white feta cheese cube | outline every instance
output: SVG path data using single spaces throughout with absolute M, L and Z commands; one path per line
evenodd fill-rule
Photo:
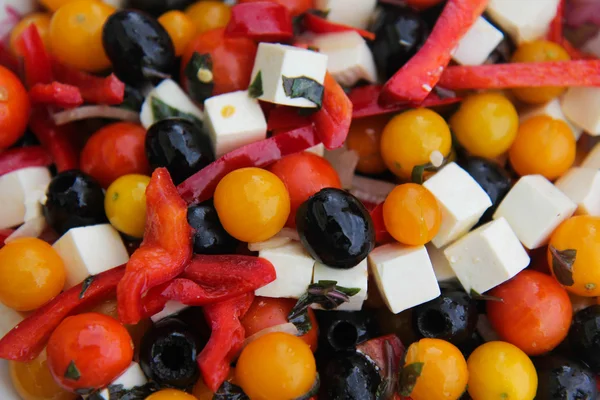
M 0 302 L 0 338 L 4 337 L 7 333 L 11 330 L 24 319 L 24 314 L 21 313 L 13 309 L 8 307 Z
M 474 290 L 479 293 L 483 293 L 513 277 L 527 266 L 530 260 L 528 255 L 506 219 L 500 218 L 484 225 L 464 236 L 443 251 L 457 277 L 467 292 Z
M 370 268 L 382 297 L 389 309 L 395 314 L 436 298 L 440 295 L 440 289 L 431 263 L 427 252 L 424 246 L 407 246 L 397 243 L 379 246 L 369 254 L 368 259 Z
M 444 254 L 444 248 L 436 248 L 433 244 L 429 243 L 425 246 L 427 251 L 434 270 L 435 275 L 438 281 L 441 282 L 456 278 L 456 276 Z
M 111 385 L 122 385 L 124 390 L 130 390 L 136 387 L 145 385 L 148 382 L 141 368 L 138 363 L 132 362 L 126 371 L 111 383 Z M 104 398 L 104 399 L 109 400 L 109 393 L 108 389 L 104 389 L 98 394 Z
M 369 24 L 377 2 L 376 0 L 315 0 L 314 4 L 316 9 L 327 12 L 327 19 L 333 22 L 350 26 L 362 29 L 366 29 Z
M 177 301 L 169 300 L 165 305 L 162 311 L 158 312 L 158 313 L 151 316 L 151 320 L 155 323 L 167 317 L 174 315 L 187 308 L 188 306 Z
M 600 143 L 595 145 L 592 149 L 587 155 L 581 164 L 581 167 L 588 168 L 600 169 Z
M 53 247 L 65 263 L 66 277 L 65 290 L 77 285 L 89 276 L 98 274 L 125 263 L 129 260 L 129 255 L 118 232 L 109 224 L 101 224 L 90 226 L 73 228 L 68 231 L 55 242 Z
M 538 39 L 543 37 L 547 31 L 550 23 L 556 15 L 560 0 L 490 0 L 487 7 L 487 12 L 490 16 L 504 31 L 510 35 L 517 44 Z
M 570 87 L 563 96 L 561 102 L 562 110 L 566 116 L 577 126 L 584 130 L 589 134 L 593 136 L 600 136 L 600 113 L 597 111 L 600 110 L 600 88 L 596 87 Z
M 216 157 L 220 157 L 229 152 L 243 146 L 266 138 L 267 130 L 267 122 L 258 101 L 250 97 L 247 91 L 238 91 L 208 98 L 205 102 L 205 121 L 212 143 Z
M 347 269 L 332 268 L 316 261 L 314 271 L 313 284 L 322 281 L 336 281 L 337 285 L 348 288 L 359 288 L 360 292 L 354 296 L 350 297 L 350 301 L 339 306 L 335 310 L 344 311 L 356 311 L 361 310 L 363 304 L 367 297 L 368 275 L 368 264 L 366 258 L 353 268 Z
M 505 218 L 523 245 L 529 249 L 534 249 L 545 245 L 555 228 L 575 212 L 577 205 L 549 181 L 541 175 L 528 175 L 523 177 L 514 185 L 500 204 L 493 216 L 494 219 Z
M 432 241 L 435 246 L 440 248 L 454 241 L 469 231 L 478 221 L 485 211 L 492 203 L 488 195 L 474 179 L 464 170 L 453 162 L 443 168 L 423 184 L 437 199 L 442 212 L 442 221 L 439 232 Z
M 42 208 L 40 203 L 40 199 L 45 193 L 47 187 L 51 179 L 51 175 L 46 167 L 30 167 L 17 170 L 6 174 L 0 177 L 0 229 L 10 228 L 19 225 L 28 220 L 43 217 Z
M 575 125 L 567 119 L 562 110 L 561 104 L 559 99 L 555 99 L 545 104 L 534 107 L 526 110 L 520 114 L 520 124 L 531 118 L 535 116 L 547 116 L 557 120 L 561 120 L 567 124 L 571 130 L 577 141 L 583 132 L 583 130 Z
M 294 78 L 307 77 L 323 85 L 327 67 L 327 56 L 316 52 L 286 45 L 266 43 L 259 44 L 254 66 L 251 76 L 251 81 L 254 85 L 256 77 L 260 73 L 263 94 L 257 99 L 277 104 L 307 108 L 317 108 L 316 104 L 309 100 L 302 97 L 293 98 L 287 95 L 284 86 L 284 78 Z
M 315 261 L 304 249 L 301 243 L 297 242 L 293 242 L 277 248 L 263 250 L 259 252 L 259 257 L 264 258 L 272 263 L 276 272 L 276 280 L 257 290 L 255 294 L 259 296 L 278 298 L 298 298 L 305 293 L 312 280 Z
M 504 34 L 485 19 L 480 16 L 475 23 L 461 39 L 453 53 L 453 60 L 459 64 L 466 65 L 479 65 L 483 64 L 504 38 Z
M 366 42 L 357 32 L 352 31 L 319 35 L 313 39 L 313 45 L 318 49 L 320 53 L 327 55 L 328 59 L 327 69 L 340 85 L 353 86 L 362 79 L 372 83 L 377 83 L 377 71 L 373 55 Z
M 147 95 L 141 109 L 140 118 L 141 124 L 147 129 L 160 119 L 154 115 L 153 106 L 153 99 L 157 99 L 180 112 L 189 114 L 195 117 L 201 121 L 204 119 L 204 114 L 193 102 L 175 81 L 169 79 L 164 80 Z
M 555 186 L 568 196 L 577 206 L 577 214 L 583 214 L 595 216 L 600 216 L 600 170 L 593 168 L 587 168 L 573 167 L 560 178 L 556 181 Z

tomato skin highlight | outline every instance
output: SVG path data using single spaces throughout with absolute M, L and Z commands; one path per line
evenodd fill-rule
M 25 88 L 17 76 L 7 68 L 0 66 L 0 125 L 3 129 L 0 133 L 0 149 L 4 149 L 13 145 L 24 133 L 29 120 L 30 108 L 30 101 L 27 92 Z

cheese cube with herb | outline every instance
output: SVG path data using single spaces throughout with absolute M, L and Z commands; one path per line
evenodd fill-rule
M 377 4 L 377 0 L 315 0 L 314 4 L 316 9 L 327 13 L 327 19 L 333 22 L 354 27 L 361 29 L 365 29 L 368 27 Z
M 147 95 L 141 109 L 140 120 L 143 126 L 147 129 L 156 122 L 171 117 L 180 117 L 192 120 L 201 123 L 204 118 L 203 112 L 198 108 L 176 82 L 170 79 L 164 80 Z
M 297 242 L 293 242 L 283 246 L 271 249 L 261 250 L 258 256 L 265 259 L 272 263 L 276 272 L 276 280 L 255 291 L 255 295 L 260 296 L 278 298 L 298 298 L 304 294 L 309 286 L 312 282 L 315 260 L 306 252 L 301 243 Z
M 366 258 L 353 268 L 347 269 L 332 268 L 316 261 L 314 269 L 313 283 L 317 283 L 320 281 L 336 281 L 338 286 L 349 288 L 356 288 L 361 290 L 355 295 L 350 297 L 350 301 L 342 304 L 335 309 L 339 311 L 357 311 L 361 310 L 363 304 L 367 297 L 368 275 L 368 264 Z M 314 308 L 322 308 L 318 306 Z
M 547 116 L 557 120 L 561 120 L 567 124 L 571 130 L 576 140 L 580 137 L 583 132 L 583 130 L 575 125 L 570 121 L 566 117 L 562 110 L 561 104 L 559 99 L 555 99 L 545 104 L 531 108 L 520 114 L 520 124 L 531 118 L 535 116 Z
M 474 291 L 481 294 L 506 281 L 514 276 L 529 265 L 529 257 L 505 218 L 500 218 L 484 225 L 466 235 L 445 249 L 444 253 L 452 269 L 467 292 Z
M 147 379 L 138 363 L 132 362 L 128 368 L 116 379 L 108 386 L 121 385 L 123 390 L 127 391 L 137 387 L 145 385 L 147 383 Z M 98 394 L 106 400 L 110 399 L 109 389 L 104 389 Z
M 547 31 L 550 23 L 556 15 L 560 0 L 489 0 L 487 8 L 487 12 L 493 20 L 506 32 L 511 36 L 514 41 L 518 44 L 543 38 Z
M 210 136 L 216 157 L 220 157 L 229 152 L 243 146 L 266 138 L 267 128 L 267 123 L 258 101 L 250 97 L 247 91 L 238 91 L 208 98 L 205 102 L 205 123 Z
M 596 144 L 588 154 L 581 164 L 581 167 L 585 168 L 589 168 L 600 169 L 600 143 Z
M 484 63 L 490 55 L 503 40 L 504 34 L 485 19 L 480 16 L 474 24 L 461 39 L 453 53 L 453 60 L 459 64 L 466 65 L 479 65 Z
M 327 56 L 313 51 L 286 45 L 266 43 L 260 43 L 258 49 L 253 70 L 251 75 L 250 94 L 260 100 L 272 103 L 297 107 L 310 108 L 319 107 L 322 100 L 324 79 L 327 69 Z
M 45 167 L 29 167 L 10 172 L 0 177 L 0 229 L 12 228 L 30 220 L 43 216 L 40 200 L 44 195 L 51 178 L 49 170 Z
M 125 263 L 129 260 L 129 255 L 118 232 L 109 223 L 97 225 L 73 228 L 69 230 L 54 243 L 53 247 L 62 259 L 65 265 L 66 279 L 64 289 L 68 289 L 80 283 L 91 275 L 96 275 Z
M 545 245 L 555 228 L 575 212 L 577 205 L 549 181 L 541 175 L 528 175 L 523 177 L 514 185 L 500 204 L 493 216 L 494 219 L 505 218 L 523 245 L 529 249 L 534 249 Z
M 423 184 L 437 199 L 442 212 L 442 222 L 437 235 L 433 238 L 432 243 L 439 248 L 451 243 L 469 231 L 479 220 L 483 214 L 492 204 L 488 195 L 476 181 L 463 169 L 453 162 L 444 167 Z
M 456 276 L 444 254 L 444 248 L 439 248 L 435 247 L 432 243 L 429 243 L 425 246 L 431 261 L 438 282 L 441 282 L 456 278 Z
M 560 178 L 556 181 L 555 186 L 570 198 L 577 206 L 577 214 L 585 214 L 595 216 L 600 216 L 600 170 L 593 168 L 587 168 L 573 167 Z
M 353 31 L 333 33 L 316 36 L 313 40 L 313 45 L 318 49 L 320 53 L 327 55 L 328 59 L 327 69 L 337 81 L 342 85 L 350 87 L 355 85 L 358 81 L 363 80 L 373 83 L 377 83 L 377 71 L 373 55 L 366 42 L 357 32 Z
M 398 313 L 436 298 L 440 295 L 440 289 L 428 253 L 424 246 L 407 246 L 397 243 L 381 246 L 372 251 L 368 257 L 369 268 L 374 277 L 382 298 L 392 313 Z
M 562 110 L 566 116 L 577 126 L 585 131 L 592 136 L 596 136 L 600 135 L 600 113 L 597 111 L 600 110 L 600 88 L 596 87 L 570 87 L 563 96 L 561 102 Z

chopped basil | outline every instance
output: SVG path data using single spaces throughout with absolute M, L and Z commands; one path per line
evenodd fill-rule
M 479 293 L 473 289 L 471 289 L 470 292 L 470 297 L 475 300 L 487 301 L 491 301 L 504 302 L 503 299 L 495 296 L 487 295 L 483 295 Z
M 72 360 L 71 360 L 65 372 L 64 377 L 67 379 L 75 381 L 79 380 L 81 376 L 79 371 L 76 366 L 74 361 Z
M 253 98 L 257 98 L 263 95 L 264 93 L 263 89 L 262 76 L 262 71 L 259 70 L 254 80 L 248 88 L 249 96 Z
M 79 299 L 81 299 L 83 298 L 85 293 L 88 289 L 92 283 L 95 278 L 95 276 L 93 275 L 89 275 L 83 282 L 81 291 L 79 295 Z
M 214 395 L 212 399 L 215 400 L 248 400 L 249 398 L 243 391 L 240 387 L 233 384 L 229 382 L 225 381 L 217 391 Z
M 410 396 L 416 384 L 417 380 L 421 375 L 424 364 L 423 362 L 416 362 L 407 365 L 401 368 L 399 375 L 399 394 L 402 396 Z
M 154 121 L 158 121 L 170 118 L 181 118 L 186 119 L 198 125 L 198 126 L 202 126 L 202 121 L 192 114 L 183 112 L 167 104 L 161 100 L 155 97 L 152 97 L 151 105 Z
M 209 54 L 200 54 L 195 52 L 183 71 L 187 84 L 187 89 L 190 96 L 197 102 L 202 103 L 207 99 L 213 95 L 214 87 L 213 65 L 211 55 Z
M 324 86 L 313 79 L 304 76 L 300 77 L 290 78 L 283 75 L 283 83 L 282 83 L 285 94 L 292 99 L 297 98 L 304 98 L 316 104 L 319 109 L 322 105 L 322 103 L 324 92 Z
M 572 286 L 574 283 L 572 269 L 573 265 L 576 260 L 577 250 L 573 249 L 568 249 L 560 251 L 551 245 L 550 244 L 549 249 L 552 256 L 552 266 L 553 272 L 558 282 L 566 286 Z

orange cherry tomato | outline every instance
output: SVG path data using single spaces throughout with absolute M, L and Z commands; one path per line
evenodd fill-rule
M 0 66 L 0 150 L 12 146 L 24 133 L 28 123 L 30 108 L 30 101 L 26 90 L 17 76 L 6 68 Z
M 104 188 L 108 187 L 113 181 L 122 176 L 130 174 L 149 174 L 150 169 L 145 150 L 145 141 L 146 131 L 141 125 L 125 122 L 121 122 L 108 125 L 94 133 L 86 144 L 81 154 L 81 170 L 95 178 Z
M 352 122 L 346 143 L 349 150 L 356 151 L 360 157 L 357 166 L 358 171 L 365 174 L 379 174 L 386 171 L 387 167 L 381 155 L 380 150 L 381 135 L 383 130 L 389 121 L 389 116 L 379 116 L 375 117 L 358 119 Z
M 291 207 L 286 226 L 291 227 L 296 227 L 295 221 L 296 212 L 300 205 L 310 197 L 324 188 L 330 187 L 341 188 L 341 183 L 338 174 L 328 161 L 321 157 L 312 153 L 306 152 L 302 152 L 285 157 L 275 163 L 271 166 L 270 171 L 276 175 L 283 181 L 287 188 L 290 195 Z
M 59 385 L 68 390 L 73 391 L 80 389 L 98 389 L 106 386 L 121 374 L 131 363 L 133 356 L 133 346 L 131 337 L 125 327 L 116 320 L 103 314 L 93 313 L 87 313 L 65 318 L 52 334 L 47 345 L 48 364 L 52 374 Z
M 46 48 L 49 49 L 49 39 L 48 35 L 51 18 L 51 14 L 40 12 L 29 15 L 23 18 L 12 30 L 10 34 L 10 48 L 14 55 L 21 55 L 16 45 L 17 39 L 20 37 L 24 30 L 32 24 L 36 26 L 38 32 Z
M 229 6 L 222 1 L 210 0 L 203 0 L 190 5 L 185 11 L 186 16 L 191 20 L 199 33 L 202 33 L 213 29 L 224 28 L 229 22 L 231 15 L 231 10 Z
M 265 0 L 272 2 L 280 4 L 286 7 L 292 16 L 296 16 L 304 13 L 310 9 L 314 8 L 313 0 Z M 238 3 L 247 3 L 251 2 L 266 1 L 264 0 L 239 0 Z
M 250 308 L 241 321 L 246 333 L 247 338 L 263 330 L 271 327 L 289 322 L 287 318 L 288 315 L 296 303 L 296 299 L 280 298 L 256 297 L 253 302 Z M 317 348 L 318 332 L 318 324 L 313 310 L 309 308 L 308 312 L 312 327 L 306 334 L 300 337 L 304 342 L 310 346 L 312 351 L 315 352 Z
M 172 40 L 175 48 L 175 52 L 177 56 L 181 56 L 185 50 L 190 41 L 193 39 L 197 32 L 196 27 L 191 19 L 187 15 L 180 11 L 176 10 L 172 10 L 167 12 L 158 18 L 158 22 L 165 28 Z
M 567 336 L 572 318 L 572 307 L 570 299 L 565 289 L 554 279 L 550 276 L 536 271 L 524 270 L 512 279 L 494 288 L 489 294 L 503 299 L 503 302 L 495 301 L 488 301 L 486 305 L 488 318 L 495 330 L 503 340 L 513 344 L 529 355 L 538 355 L 551 351 Z

